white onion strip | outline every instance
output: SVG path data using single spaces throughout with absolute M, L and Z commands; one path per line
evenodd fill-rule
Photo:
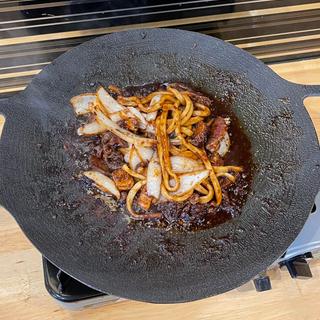
M 181 156 L 171 156 L 170 159 L 173 172 L 178 173 L 184 173 L 196 171 L 205 169 L 201 161 L 199 161 L 189 158 Z
M 113 133 L 125 141 L 132 144 L 142 146 L 148 147 L 152 146 L 156 144 L 156 140 L 148 138 L 144 138 L 134 134 L 131 132 L 127 130 L 122 128 L 107 117 L 97 108 L 94 108 L 94 111 L 97 117 L 97 120 L 104 125 Z
M 76 114 L 78 115 L 82 115 L 86 114 L 90 112 L 92 107 L 98 103 L 97 97 L 96 94 L 92 93 L 88 93 L 84 94 L 81 94 L 72 98 L 71 98 L 70 102 L 73 107 Z
M 83 175 L 92 180 L 97 188 L 104 192 L 110 193 L 114 195 L 119 201 L 120 197 L 120 193 L 115 184 L 110 178 L 101 173 L 97 171 L 84 171 Z
M 155 120 L 157 116 L 158 111 L 156 109 L 156 111 L 149 113 L 147 113 L 145 117 L 148 122 Z M 151 100 L 149 106 L 149 108 L 153 107 L 155 104 L 159 103 L 161 99 L 161 95 L 155 95 Z
M 117 101 L 102 87 L 100 87 L 97 92 L 97 96 L 102 105 L 105 109 L 110 118 L 115 122 L 121 120 L 121 112 L 122 112 L 127 116 L 132 118 L 136 118 L 139 122 L 139 126 L 142 130 L 146 128 L 148 124 L 146 120 L 139 110 L 133 107 L 127 107 L 122 105 Z
M 193 193 L 193 189 L 192 189 L 185 193 L 181 195 L 173 195 L 167 191 L 164 185 L 162 183 L 161 188 L 161 196 L 166 199 L 171 201 L 178 202 L 182 202 L 187 200 Z
M 87 123 L 78 128 L 77 133 L 80 136 L 85 135 L 83 136 L 88 136 L 100 134 L 108 130 L 108 128 L 104 125 L 96 121 L 94 121 L 90 123 Z
M 141 160 L 136 151 L 134 145 L 131 145 L 128 152 L 125 156 L 124 159 L 129 165 L 133 170 L 135 170 L 137 166 L 141 163 Z
M 139 156 L 140 157 L 144 160 L 142 161 L 150 161 L 154 153 L 154 150 L 152 148 L 146 147 L 136 146 L 136 150 Z
M 139 121 L 139 127 L 142 129 L 146 129 L 148 123 L 145 118 L 139 110 L 134 107 L 128 107 L 128 109 L 133 116 Z
M 150 160 L 151 159 L 154 152 L 155 151 L 151 148 L 147 147 L 141 147 L 133 145 L 134 144 L 129 144 L 129 148 L 123 148 L 120 150 L 124 155 L 124 159 L 126 163 L 128 163 L 131 168 L 131 169 L 135 170 L 138 165 L 142 162 L 146 162 Z
M 115 100 L 103 87 L 100 87 L 97 91 L 97 96 L 99 100 L 108 113 L 113 113 L 117 112 L 125 110 L 124 109 L 124 107 Z
M 179 176 L 180 182 L 180 186 L 178 190 L 174 192 L 170 193 L 173 195 L 177 195 L 180 196 L 189 192 L 189 191 L 194 189 L 196 185 L 200 184 L 203 181 L 209 176 L 209 170 L 204 170 L 200 171 L 194 172 L 184 174 Z
M 121 114 L 121 112 L 124 112 L 124 107 L 117 102 L 103 87 L 100 87 L 97 91 L 97 97 L 105 111 L 112 121 L 117 122 L 121 120 L 122 119 Z
M 162 178 L 161 168 L 157 154 L 157 152 L 155 152 L 151 160 L 148 165 L 147 172 L 147 194 L 157 199 L 159 199 L 161 190 L 161 186 Z

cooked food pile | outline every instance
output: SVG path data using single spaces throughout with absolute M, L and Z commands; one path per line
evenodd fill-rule
M 146 95 L 125 96 L 122 90 L 111 84 L 106 91 L 102 86 L 94 93 L 86 93 L 73 97 L 70 102 L 77 116 L 87 115 L 86 122 L 79 127 L 77 133 L 81 136 L 99 136 L 106 147 L 90 157 L 91 170 L 83 172 L 84 176 L 91 180 L 98 189 L 119 199 L 125 193 L 126 207 L 132 219 L 140 220 L 161 218 L 162 212 L 157 211 L 158 205 L 167 202 L 183 202 L 189 200 L 194 204 L 209 204 L 216 207 L 220 205 L 223 199 L 223 190 L 236 182 L 243 168 L 237 165 L 223 164 L 232 142 L 228 131 L 231 118 L 213 115 L 214 106 L 210 105 L 210 99 L 195 92 L 180 84 L 168 84 L 155 91 Z

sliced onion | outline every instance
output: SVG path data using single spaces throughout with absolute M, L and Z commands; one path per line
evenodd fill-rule
M 170 142 L 171 144 L 176 146 L 177 145 L 181 145 L 181 140 L 178 138 L 172 138 L 174 139 L 170 139 Z
M 100 87 L 97 92 L 97 95 L 101 103 L 106 110 L 108 114 L 112 121 L 116 122 L 120 120 L 121 120 L 121 113 L 119 112 L 122 112 L 129 117 L 131 117 L 136 118 L 139 122 L 139 126 L 141 129 L 145 129 L 147 125 L 147 122 L 143 115 L 142 115 L 140 111 L 133 107 L 126 107 L 122 105 L 117 101 L 102 87 Z
M 138 154 L 143 160 L 144 161 L 150 161 L 150 160 L 152 157 L 154 153 L 154 150 L 152 148 L 148 147 L 146 147 L 136 146 L 136 151 L 137 149 Z
M 157 199 L 159 199 L 160 195 L 162 178 L 161 168 L 158 157 L 157 152 L 155 152 L 151 160 L 148 165 L 147 172 L 147 194 Z
M 121 149 L 121 151 L 124 155 L 124 159 L 126 163 L 128 163 L 131 168 L 131 169 L 135 170 L 136 168 L 142 161 L 145 162 L 149 161 L 152 157 L 154 150 L 151 148 L 145 147 L 135 146 L 131 144 L 128 148 L 124 149 L 126 148 Z
M 196 171 L 205 169 L 204 168 L 203 163 L 199 161 L 189 158 L 181 156 L 171 156 L 170 158 L 172 169 L 175 173 L 184 173 Z
M 128 147 L 130 148 L 122 148 L 121 151 L 124 155 L 124 161 L 129 164 L 130 168 L 134 170 L 135 170 L 138 165 L 139 163 L 140 165 L 141 160 L 137 154 L 133 145 L 132 144 Z
M 161 186 L 161 195 L 168 200 L 176 202 L 181 202 L 185 201 L 190 197 L 192 196 L 194 190 L 192 189 L 180 195 L 175 194 L 171 193 L 168 192 L 163 184 Z
M 97 91 L 97 96 L 99 100 L 108 113 L 109 114 L 110 114 L 125 110 L 124 109 L 124 107 L 115 100 L 103 87 L 100 87 Z
M 97 116 L 97 120 L 104 125 L 113 133 L 125 141 L 132 144 L 149 147 L 154 145 L 156 144 L 156 140 L 148 138 L 144 138 L 134 134 L 131 132 L 127 130 L 122 128 L 107 117 L 97 108 L 95 108 L 95 113 Z
M 150 102 L 149 106 L 150 108 L 157 103 L 160 102 L 161 98 L 161 94 L 160 94 L 153 96 L 153 97 Z
M 170 193 L 173 195 L 177 195 L 179 196 L 189 192 L 191 190 L 193 190 L 196 185 L 199 184 L 206 179 L 209 175 L 209 170 L 200 170 L 202 171 L 198 171 L 184 174 L 179 176 L 180 182 L 180 186 L 178 190 L 174 192 Z
M 77 132 L 79 136 L 83 136 L 81 135 L 87 136 L 100 134 L 108 130 L 107 127 L 100 123 L 96 121 L 93 121 L 93 122 L 85 124 L 78 128 Z
M 88 113 L 92 110 L 89 109 L 98 103 L 97 97 L 95 94 L 91 93 L 86 93 L 88 94 L 83 94 L 73 97 L 70 101 L 71 105 L 73 106 L 74 110 L 77 115 L 83 115 Z
M 146 128 L 148 124 L 145 118 L 139 110 L 138 110 L 134 107 L 128 107 L 128 109 L 133 116 L 139 121 L 139 127 L 142 129 L 146 129 Z
M 222 157 L 229 151 L 230 145 L 231 144 L 230 139 L 228 132 L 226 132 L 222 140 L 220 141 L 219 148 L 217 151 L 218 154 Z
M 158 111 L 153 111 L 155 112 L 147 113 L 145 117 L 148 122 L 154 121 L 156 119 Z
M 146 116 L 146 120 L 149 122 L 155 120 L 157 116 L 158 111 L 153 111 L 155 112 L 147 113 Z M 151 100 L 149 106 L 150 107 L 151 107 L 157 103 L 160 102 L 161 98 L 161 95 L 155 95 Z
M 123 119 L 121 112 L 115 112 L 117 113 L 108 114 L 108 115 L 112 121 L 116 123 L 117 122 Z
M 117 122 L 121 120 L 122 119 L 120 113 L 125 111 L 123 106 L 116 101 L 103 87 L 100 87 L 97 91 L 97 97 L 105 111 L 112 121 Z
M 82 174 L 87 177 L 93 181 L 97 188 L 104 192 L 110 193 L 115 196 L 116 196 L 117 199 L 120 199 L 120 193 L 115 184 L 110 178 L 101 173 L 97 171 L 87 171 Z
M 155 127 L 154 125 L 149 123 L 146 128 L 146 132 L 152 134 L 156 135 L 155 134 L 156 132 Z
M 128 162 L 130 166 L 134 171 L 138 165 L 139 164 L 140 164 L 142 160 L 139 156 L 135 149 L 134 145 L 132 145 L 130 149 L 129 154 Z

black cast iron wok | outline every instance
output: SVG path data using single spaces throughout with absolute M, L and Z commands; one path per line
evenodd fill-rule
M 132 31 L 103 36 L 81 45 L 61 56 L 41 72 L 22 93 L 0 103 L 0 111 L 6 119 L 0 147 L 0 202 L 15 218 L 25 233 L 44 256 L 75 278 L 101 291 L 132 299 L 161 303 L 190 301 L 221 293 L 243 284 L 269 265 L 282 254 L 297 235 L 307 218 L 320 185 L 320 157 L 318 141 L 311 121 L 303 105 L 303 97 L 320 93 L 320 86 L 305 86 L 290 83 L 282 79 L 249 54 L 220 40 L 196 33 L 166 29 Z M 77 166 L 68 156 L 63 148 L 64 142 L 75 133 L 76 119 L 69 105 L 69 98 L 80 93 L 93 91 L 100 82 L 104 85 L 115 84 L 121 87 L 158 82 L 180 81 L 222 98 L 228 98 L 232 109 L 237 115 L 251 140 L 254 160 L 256 167 L 252 190 L 239 218 L 210 229 L 197 232 L 179 232 L 145 227 L 137 223 L 130 224 L 123 213 L 112 211 L 90 196 L 74 177 Z

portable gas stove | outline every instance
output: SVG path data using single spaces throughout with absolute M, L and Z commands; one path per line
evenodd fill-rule
M 86 308 L 119 302 L 124 299 L 97 291 L 76 280 L 62 271 L 43 257 L 44 278 L 45 286 L 50 295 L 61 305 L 65 308 L 73 310 L 80 310 Z M 317 196 L 309 217 L 306 223 L 296 239 L 281 257 L 270 266 L 270 268 L 282 267 L 286 267 L 292 278 L 312 278 L 312 273 L 308 264 L 308 260 L 310 260 L 320 252 L 320 192 Z M 253 280 L 254 286 L 258 292 L 272 289 L 270 277 L 264 272 L 256 276 Z
M 9 96 L 24 89 L 34 75 L 40 72 L 42 68 L 62 53 L 79 44 L 102 33 L 114 32 L 115 28 L 119 31 L 134 27 L 139 28 L 141 24 L 161 27 L 166 26 L 205 33 L 222 39 L 245 49 L 266 63 L 273 63 L 319 56 L 319 50 L 315 50 L 315 38 L 306 41 L 304 36 L 314 37 L 320 33 L 314 27 L 315 21 L 319 21 L 319 10 L 308 10 L 313 1 L 227 1 L 162 1 L 158 4 L 151 0 L 142 1 L 141 6 L 137 6 L 138 1 L 84 1 L 75 1 L 55 2 L 45 1 L 46 6 L 40 1 L 32 1 L 32 5 L 22 0 L 18 7 L 11 5 L 9 0 L 0 2 L 1 22 L 5 27 L 0 34 L 2 42 L 0 57 L 1 61 L 0 76 L 0 98 Z M 45 284 L 50 295 L 66 308 L 77 309 L 120 301 L 120 298 L 98 292 L 77 281 L 43 258 Z M 314 207 L 304 227 L 297 238 L 283 255 L 271 267 L 286 266 L 292 277 L 312 277 L 307 261 L 320 250 L 320 193 L 316 199 Z M 253 281 L 258 292 L 271 289 L 271 282 L 267 274 L 259 274 Z M 68 17 L 67 21 L 61 22 L 62 17 Z M 239 12 L 243 16 L 239 20 Z M 272 14 L 265 13 L 271 10 Z

